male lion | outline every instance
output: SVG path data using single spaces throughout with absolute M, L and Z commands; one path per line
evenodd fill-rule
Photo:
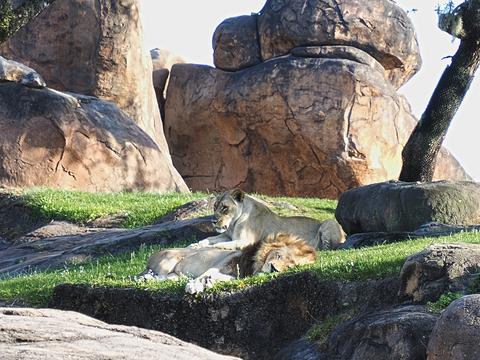
M 227 250 L 241 249 L 249 245 L 255 244 L 268 237 L 280 233 L 288 233 L 303 239 L 314 248 L 325 249 L 335 249 L 345 241 L 345 236 L 339 224 L 334 220 L 327 220 L 322 223 L 314 219 L 300 216 L 288 217 L 279 216 L 262 203 L 238 189 L 234 189 L 219 195 L 214 205 L 214 214 L 216 218 L 215 227 L 220 234 L 190 245 L 191 248 L 213 247 Z
M 297 237 L 285 234 L 279 233 L 253 245 L 248 246 L 242 250 L 227 250 L 212 248 L 204 248 L 194 249 L 190 248 L 170 249 L 163 250 L 151 256 L 148 261 L 146 271 L 139 276 L 140 278 L 161 280 L 178 278 L 184 276 L 193 278 L 186 286 L 185 291 L 189 293 L 196 293 L 213 286 L 214 283 L 252 275 L 262 272 L 266 273 L 271 272 L 282 271 L 295 266 L 313 263 L 316 257 L 316 250 Z

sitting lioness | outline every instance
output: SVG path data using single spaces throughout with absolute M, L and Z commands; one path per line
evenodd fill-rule
M 288 233 L 303 239 L 314 248 L 323 249 L 335 249 L 345 241 L 345 236 L 339 224 L 334 220 L 328 220 L 322 223 L 314 219 L 300 216 L 285 217 L 275 214 L 270 208 L 238 189 L 234 189 L 219 195 L 214 205 L 214 214 L 216 218 L 215 228 L 220 234 L 190 245 L 191 248 L 212 247 L 231 250 L 244 248 L 278 233 Z
M 151 256 L 148 261 L 146 271 L 139 275 L 140 278 L 161 280 L 178 278 L 184 276 L 193 278 L 186 286 L 185 291 L 189 293 L 196 293 L 212 286 L 214 283 L 252 275 L 262 272 L 273 272 L 282 271 L 295 266 L 309 264 L 315 262 L 316 250 L 297 237 L 285 234 L 278 234 L 275 236 L 271 236 L 263 241 L 247 247 L 242 250 L 225 250 L 213 248 L 204 248 L 194 249 L 190 248 L 170 249 L 163 250 Z

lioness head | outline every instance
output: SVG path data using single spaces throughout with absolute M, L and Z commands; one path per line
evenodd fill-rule
M 239 189 L 235 189 L 226 192 L 218 196 L 214 204 L 214 213 L 216 220 L 214 223 L 215 228 L 217 232 L 223 232 L 227 230 L 229 226 L 235 222 L 235 220 L 239 218 L 242 213 L 242 209 L 245 193 Z
M 261 272 L 267 273 L 274 272 L 280 272 L 292 267 L 314 263 L 316 259 L 316 253 L 315 249 L 307 244 L 304 240 L 292 235 L 279 233 L 280 234 L 269 236 L 262 244 L 256 254 L 253 267 L 253 273 L 255 274 Z

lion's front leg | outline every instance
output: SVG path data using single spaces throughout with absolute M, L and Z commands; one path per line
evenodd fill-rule
M 233 280 L 235 277 L 221 273 L 218 268 L 211 268 L 204 273 L 200 276 L 196 278 L 189 281 L 185 287 L 185 292 L 192 294 L 198 293 L 202 292 L 207 289 L 213 287 L 216 282 Z
M 231 239 L 226 235 L 224 234 L 220 234 L 220 235 L 209 237 L 196 243 L 191 244 L 187 247 L 196 249 L 206 247 L 208 247 L 215 244 L 223 242 L 227 242 Z

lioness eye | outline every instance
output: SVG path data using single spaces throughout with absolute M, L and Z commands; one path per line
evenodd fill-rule
M 227 206 L 223 206 L 221 210 L 223 212 L 227 212 L 228 211 L 228 207 Z

